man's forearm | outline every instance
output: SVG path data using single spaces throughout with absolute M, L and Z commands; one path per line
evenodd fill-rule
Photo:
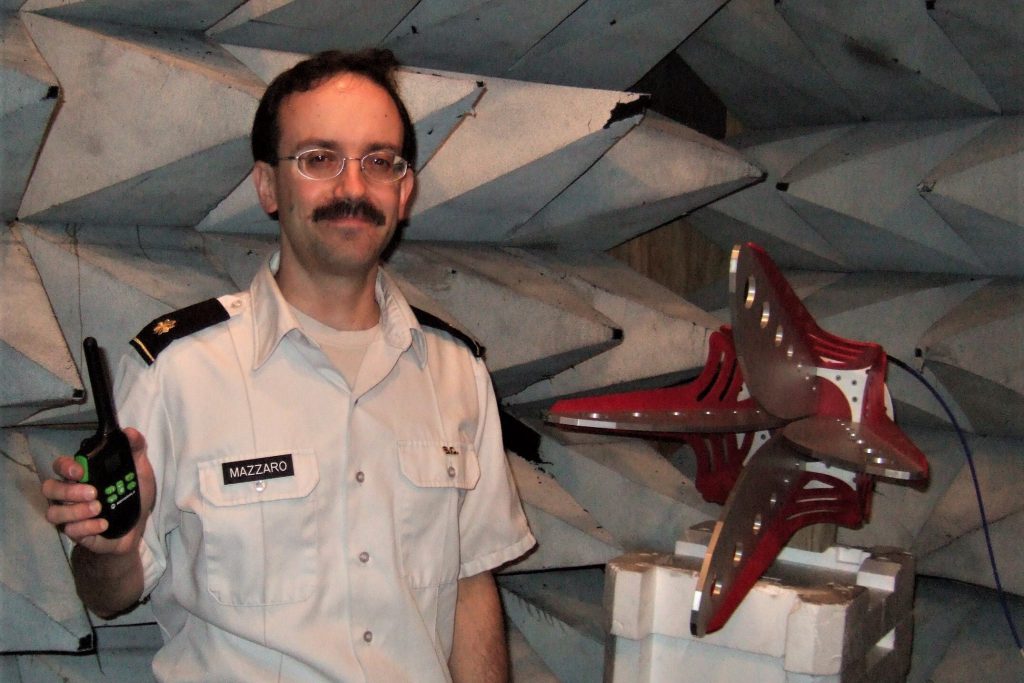
M 508 651 L 501 606 L 496 585 L 490 571 L 459 580 L 452 653 L 448 660 L 454 683 L 505 683 L 508 679 Z
M 138 602 L 142 594 L 144 582 L 141 560 L 137 551 L 124 554 L 96 554 L 81 546 L 76 546 L 72 553 L 71 564 L 77 592 L 84 604 L 97 615 L 108 618 L 128 609 Z

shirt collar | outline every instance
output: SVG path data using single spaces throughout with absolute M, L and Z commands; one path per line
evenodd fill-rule
M 280 290 L 274 277 L 280 265 L 280 252 L 275 252 L 255 276 L 250 286 L 250 291 L 254 320 L 254 370 L 260 368 L 275 351 L 284 337 L 293 330 L 301 332 L 301 328 Z M 421 367 L 426 362 L 426 347 L 423 333 L 411 309 L 394 280 L 383 268 L 379 268 L 375 284 L 375 297 L 381 312 L 381 328 L 384 341 L 402 352 L 411 346 Z

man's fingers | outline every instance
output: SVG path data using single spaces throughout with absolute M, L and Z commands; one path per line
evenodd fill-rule
M 52 469 L 57 476 L 70 481 L 79 481 L 84 475 L 84 471 L 81 465 L 72 458 L 66 456 L 62 456 L 55 459 L 52 464 Z
M 93 539 L 95 539 L 110 526 L 105 519 L 95 517 L 85 520 L 66 524 L 63 528 L 63 533 L 75 543 L 89 546 L 94 545 Z
M 51 505 L 47 508 L 46 515 L 47 520 L 52 524 L 59 525 L 67 525 L 92 519 L 100 512 L 101 506 L 99 501 L 94 500 L 89 502 Z
M 97 496 L 95 487 L 91 485 L 72 482 L 66 482 L 55 480 L 45 480 L 42 485 L 42 492 L 45 498 L 55 503 L 76 502 L 84 502 L 96 500 Z
M 144 453 L 146 448 L 146 441 L 143 435 L 136 429 L 129 427 L 123 430 L 129 442 L 133 456 L 138 457 L 139 453 Z

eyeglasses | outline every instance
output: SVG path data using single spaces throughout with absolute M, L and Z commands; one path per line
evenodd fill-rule
M 364 177 L 375 182 L 392 183 L 396 182 L 405 176 L 409 168 L 408 162 L 394 152 L 386 151 L 377 151 L 369 153 L 360 158 L 354 157 L 343 157 L 333 150 L 316 148 L 304 151 L 294 156 L 280 157 L 278 161 L 291 160 L 296 161 L 298 172 L 306 178 L 313 180 L 326 180 L 339 176 L 343 171 L 348 160 L 358 160 Z

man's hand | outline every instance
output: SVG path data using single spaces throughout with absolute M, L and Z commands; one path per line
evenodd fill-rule
M 80 483 L 84 475 L 83 468 L 72 458 L 65 456 L 58 457 L 51 466 L 59 479 L 48 479 L 42 483 L 42 493 L 50 503 L 46 515 L 47 519 L 77 544 L 72 555 L 72 568 L 78 593 L 85 605 L 101 616 L 108 616 L 124 610 L 136 603 L 142 592 L 142 570 L 138 549 L 146 523 L 154 505 L 156 487 L 154 473 L 147 457 L 145 439 L 137 430 L 126 428 L 125 432 L 132 450 L 139 487 L 141 510 L 138 522 L 128 534 L 116 539 L 109 539 L 100 535 L 109 526 L 107 521 L 98 517 L 101 507 L 95 486 Z

